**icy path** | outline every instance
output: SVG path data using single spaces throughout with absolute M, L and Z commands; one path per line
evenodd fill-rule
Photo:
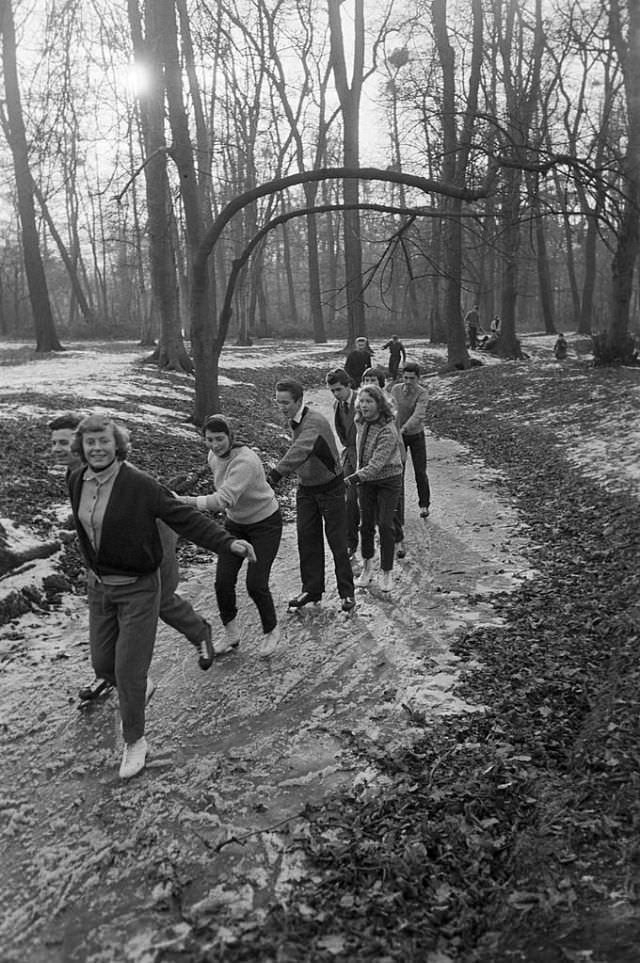
M 260 631 L 255 611 L 242 590 L 240 619 L 245 639 L 239 651 L 202 673 L 190 646 L 165 626 L 161 626 L 152 673 L 159 685 L 148 711 L 149 768 L 127 786 L 117 779 L 120 747 L 115 696 L 83 713 L 76 708 L 75 693 L 87 676 L 86 617 L 81 600 L 72 600 L 69 611 L 40 620 L 27 615 L 11 631 L 28 639 L 31 657 L 5 657 L 0 684 L 2 747 L 3 872 L 0 893 L 4 910 L 0 931 L 2 963 L 44 963 L 152 961 L 161 945 L 179 947 L 196 921 L 216 920 L 219 904 L 257 912 L 271 894 L 285 895 L 291 879 L 305 870 L 300 852 L 281 823 L 344 783 L 378 778 L 352 749 L 353 740 L 381 740 L 386 746 L 409 741 L 415 733 L 409 713 L 428 714 L 478 710 L 460 703 L 452 694 L 458 664 L 447 646 L 459 629 L 496 620 L 491 606 L 477 597 L 528 576 L 520 553 L 524 540 L 511 507 L 497 496 L 490 474 L 455 442 L 428 438 L 429 470 L 434 502 L 428 523 L 419 521 L 412 472 L 408 468 L 407 557 L 396 565 L 392 597 L 386 598 L 375 588 L 359 591 L 355 614 L 340 613 L 332 571 L 327 576 L 328 591 L 321 605 L 301 614 L 286 615 L 286 600 L 299 590 L 295 529 L 288 524 L 274 573 L 275 596 L 285 632 L 281 650 L 265 663 L 254 656 Z M 182 592 L 214 619 L 213 567 L 201 565 L 185 574 Z

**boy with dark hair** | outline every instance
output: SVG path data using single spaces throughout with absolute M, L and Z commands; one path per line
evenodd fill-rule
M 303 591 L 289 602 L 289 608 L 298 609 L 309 603 L 320 601 L 325 588 L 324 534 L 333 556 L 336 578 L 343 611 L 351 611 L 355 606 L 353 575 L 348 553 L 344 475 L 331 426 L 324 416 L 303 404 L 304 388 L 299 382 L 292 379 L 276 383 L 276 403 L 292 430 L 292 443 L 280 461 L 268 474 L 267 479 L 274 487 L 283 476 L 297 473 L 299 482 L 296 494 L 298 548 Z
M 416 362 L 407 362 L 403 367 L 402 382 L 393 387 L 392 396 L 396 405 L 396 424 L 402 436 L 406 449 L 410 451 L 417 488 L 421 519 L 425 519 L 429 516 L 430 496 L 430 489 L 427 473 L 427 459 L 425 435 L 425 422 L 427 402 L 427 393 L 425 388 L 419 384 L 420 368 Z

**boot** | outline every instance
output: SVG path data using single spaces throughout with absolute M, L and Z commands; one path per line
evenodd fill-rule
M 369 585 L 373 578 L 373 559 L 365 559 L 363 568 L 361 573 L 355 581 L 355 585 L 359 587 L 365 587 Z
M 380 576 L 380 587 L 381 591 L 386 593 L 391 592 L 392 588 L 392 584 L 393 578 L 391 569 L 386 571 L 381 571 Z

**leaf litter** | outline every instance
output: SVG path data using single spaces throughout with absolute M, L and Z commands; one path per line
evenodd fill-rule
M 83 653 L 53 665 L 45 645 L 30 647 L 25 615 L 11 621 L 10 680 L 30 707 L 20 723 L 5 717 L 10 775 L 0 805 L 10 857 L 27 844 L 31 860 L 16 862 L 25 874 L 1 934 L 7 958 L 62 960 L 558 960 L 589 952 L 594 960 L 616 959 L 637 933 L 637 530 L 635 458 L 624 442 L 630 416 L 637 416 L 637 391 L 629 391 L 629 371 L 587 370 L 582 361 L 556 366 L 539 338 L 534 363 L 489 365 L 462 375 L 430 380 L 430 454 L 459 469 L 447 475 L 448 502 L 434 512 L 427 567 L 416 557 L 399 568 L 399 604 L 392 608 L 366 592 L 357 615 L 374 635 L 354 634 L 327 609 L 286 627 L 296 655 L 276 673 L 248 658 L 216 677 L 212 725 L 207 727 L 199 680 L 176 637 L 160 638 L 162 682 L 173 694 L 168 716 L 149 718 L 161 749 L 138 787 L 122 787 L 113 776 L 116 720 L 107 704 L 79 725 L 71 694 L 83 672 Z M 186 395 L 187 378 L 144 374 L 161 391 L 138 420 L 132 403 L 137 462 L 165 478 L 204 457 L 175 401 L 172 382 Z M 25 470 L 48 415 L 43 400 L 19 397 L 20 412 L 5 411 L 1 425 L 11 443 L 9 466 Z M 463 493 L 454 484 L 467 462 L 481 492 L 500 492 L 476 518 L 454 517 Z M 257 398 L 266 408 L 278 368 L 251 370 L 251 391 L 237 414 L 245 433 Z M 62 626 L 76 596 L 63 593 L 43 601 L 44 623 Z M 285 436 L 275 421 L 250 437 L 267 458 L 276 456 Z M 310 387 L 335 360 L 335 349 L 321 352 L 300 372 Z M 24 500 L 6 497 L 4 513 L 25 526 L 34 500 L 27 486 Z M 183 549 L 187 589 L 209 563 L 198 550 Z M 446 715 L 417 695 L 426 679 L 440 683 Z M 49 751 L 48 784 L 32 748 L 60 725 Z M 616 453 L 617 466 L 579 457 L 600 443 Z M 329 640 L 346 655 L 338 668 L 318 650 Z M 168 430 L 153 419 L 158 408 L 169 411 L 172 445 L 161 444 Z M 423 346 L 421 358 L 434 373 L 442 357 Z M 44 800 L 58 807 L 43 839 Z M 277 571 L 278 582 L 296 581 L 290 565 Z M 47 532 L 48 497 L 35 531 Z M 81 589 L 77 564 L 69 570 L 69 586 Z M 41 457 L 33 482 L 49 479 Z M 120 894 L 129 894 L 130 913 L 123 912 Z M 520 525 L 515 534 L 510 514 L 516 506 Z M 464 445 L 453 454 L 448 437 Z M 304 746 L 296 759 L 289 742 Z M 206 475 L 194 484 L 207 491 Z

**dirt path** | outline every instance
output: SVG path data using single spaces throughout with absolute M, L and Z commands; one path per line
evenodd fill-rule
M 240 651 L 201 673 L 192 648 L 164 625 L 160 629 L 152 674 L 159 685 L 148 711 L 149 766 L 145 773 L 125 786 L 117 778 L 120 747 L 115 696 L 80 713 L 74 695 L 87 676 L 86 617 L 81 599 L 70 600 L 68 610 L 34 622 L 28 615 L 11 631 L 28 639 L 30 659 L 7 657 L 0 681 L 3 785 L 0 807 L 4 825 L 0 897 L 4 910 L 0 933 L 3 962 L 56 963 L 71 961 L 154 961 L 162 958 L 162 946 L 179 947 L 195 923 L 215 919 L 221 903 L 242 914 L 248 907 L 259 910 L 274 893 L 281 897 L 305 865 L 290 829 L 299 827 L 291 817 L 347 781 L 376 779 L 357 752 L 362 741 L 406 742 L 412 738 L 412 715 L 471 710 L 451 695 L 458 666 L 447 645 L 462 627 L 497 621 L 484 596 L 528 576 L 520 553 L 524 537 L 510 506 L 499 497 L 496 481 L 456 443 L 431 437 L 428 443 L 434 504 L 428 524 L 419 521 L 413 481 L 408 470 L 407 557 L 398 562 L 390 600 L 376 590 L 359 590 L 357 611 L 347 616 L 340 611 L 332 572 L 323 604 L 301 614 L 285 615 L 287 598 L 300 589 L 294 526 L 287 525 L 274 573 L 275 599 L 283 620 L 284 645 L 269 661 L 255 658 L 259 619 L 242 590 L 240 619 L 244 638 Z M 184 574 L 182 592 L 201 610 L 214 614 L 213 567 L 199 566 Z

